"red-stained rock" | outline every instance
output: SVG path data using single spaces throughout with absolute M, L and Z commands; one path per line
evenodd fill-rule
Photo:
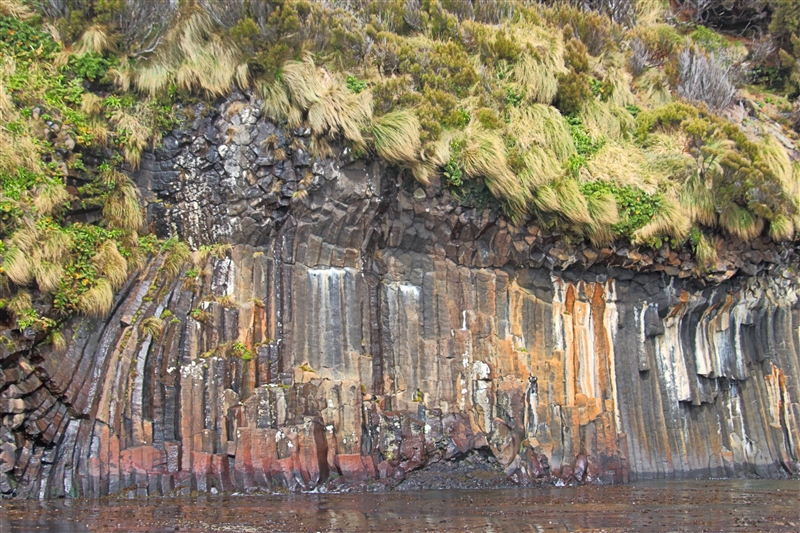
M 489 443 L 490 449 L 501 465 L 506 466 L 512 462 L 517 454 L 522 437 L 521 431 L 517 428 L 513 428 L 502 420 L 497 418 L 493 420 L 494 430 L 490 436 Z
M 587 474 L 588 460 L 585 454 L 579 454 L 576 458 L 573 471 L 573 476 L 576 481 L 580 482 L 584 482 Z
M 231 478 L 227 454 L 215 454 L 211 456 L 211 473 L 213 478 L 212 485 L 218 490 L 222 492 L 232 492 L 234 485 Z
M 286 487 L 288 489 L 292 491 L 297 490 L 299 484 L 297 478 L 299 475 L 295 477 L 295 460 L 291 457 L 277 460 L 271 464 L 271 479 L 274 485 Z
M 528 471 L 532 477 L 538 479 L 544 477 L 545 473 L 543 468 L 535 452 L 529 447 L 527 447 L 524 453 L 524 458 Z
M 398 469 L 393 466 L 387 461 L 381 461 L 376 467 L 379 480 L 380 479 L 385 479 L 392 478 L 395 474 Z
M 297 456 L 299 469 L 307 488 L 312 488 L 328 480 L 329 474 L 327 459 L 327 444 L 324 427 L 317 421 L 307 418 L 299 433 L 298 445 L 299 449 Z
M 449 436 L 451 446 L 448 447 L 445 458 L 448 459 L 456 455 L 468 452 L 471 448 L 472 432 L 469 426 L 462 417 L 449 415 L 443 418 L 444 431 Z
M 336 461 L 338 469 L 345 478 L 352 481 L 366 481 L 376 477 L 376 473 L 374 463 L 371 456 L 362 456 L 359 454 L 340 454 L 336 456 Z
M 210 489 L 209 480 L 209 476 L 212 472 L 211 459 L 211 455 L 205 452 L 191 451 L 192 461 L 192 473 L 196 489 L 202 492 L 206 492 Z
M 253 463 L 253 444 L 251 440 L 251 429 L 246 427 L 241 427 L 237 429 L 237 442 L 234 466 L 234 476 L 237 486 L 247 492 L 251 492 L 257 488 L 255 481 L 255 469 Z
M 408 417 L 404 417 L 402 427 L 402 439 L 400 447 L 400 460 L 399 467 L 405 472 L 410 472 L 423 466 L 426 462 L 427 455 L 425 450 L 424 429 L 424 425 L 421 421 Z

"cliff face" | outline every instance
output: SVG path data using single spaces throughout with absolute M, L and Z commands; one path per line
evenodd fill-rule
M 706 279 L 724 280 L 740 269 L 748 273 L 704 289 L 692 276 L 690 258 L 668 251 L 576 249 L 531 227 L 512 227 L 490 212 L 459 208 L 435 185 L 423 190 L 384 166 L 355 160 L 347 150 L 322 161 L 308 156 L 310 138 L 301 130 L 290 139 L 261 116 L 244 98 L 217 111 L 196 106 L 194 123 L 164 139 L 164 148 L 144 159 L 136 178 L 148 198 L 150 219 L 160 235 L 177 234 L 195 246 L 230 242 L 232 249 L 216 248 L 185 276 L 170 278 L 157 257 L 119 292 L 113 313 L 104 320 L 78 320 L 67 325 L 67 352 L 55 352 L 11 331 L 0 346 L 0 492 L 21 497 L 98 496 L 133 488 L 140 495 L 199 490 L 303 489 L 363 482 L 395 485 L 409 472 L 480 450 L 490 454 L 521 484 L 559 479 L 608 483 L 651 478 L 746 476 L 786 477 L 800 470 L 800 320 L 791 250 L 721 243 L 721 264 Z M 152 316 L 160 317 L 164 327 L 152 327 Z

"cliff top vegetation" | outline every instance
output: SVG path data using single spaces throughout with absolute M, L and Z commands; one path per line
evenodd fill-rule
M 316 2 L 300 0 L 0 0 L 0 239 L 0 313 L 45 331 L 73 313 L 105 313 L 133 265 L 162 248 L 181 258 L 189 251 L 177 241 L 160 242 L 139 235 L 143 225 L 138 193 L 122 170 L 136 168 L 141 153 L 174 125 L 171 110 L 175 102 L 223 96 L 235 87 L 252 90 L 261 99 L 266 115 L 289 128 L 310 127 L 315 155 L 328 155 L 334 143 L 346 143 L 363 155 L 379 157 L 407 172 L 424 185 L 439 178 L 467 205 L 497 204 L 515 224 L 529 219 L 572 240 L 587 239 L 599 247 L 617 240 L 652 246 L 690 246 L 702 265 L 715 262 L 714 235 L 749 240 L 766 233 L 775 241 L 792 240 L 800 226 L 796 132 L 800 119 L 800 5 L 794 0 L 593 0 L 540 3 L 532 0 L 331 0 Z M 53 301 L 46 311 L 35 306 L 41 299 Z

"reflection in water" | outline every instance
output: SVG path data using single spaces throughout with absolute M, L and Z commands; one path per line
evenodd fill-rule
M 699 531 L 742 532 L 768 531 L 777 532 L 800 532 L 800 481 L 695 481 L 632 484 L 626 486 L 473 491 L 437 491 L 354 494 L 308 494 L 284 496 L 205 496 L 176 499 L 37 502 L 3 502 L 0 506 L 0 529 L 3 533 L 54 532 L 293 532 L 416 531 L 455 532 L 580 531 L 629 532 Z

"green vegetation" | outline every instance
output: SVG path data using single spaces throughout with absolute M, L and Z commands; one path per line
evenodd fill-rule
M 596 2 L 598 11 L 586 11 L 561 3 L 517 1 L 483 2 L 444 0 L 362 2 L 287 0 L 185 0 L 177 3 L 142 0 L 57 0 L 41 3 L 1 0 L 0 13 L 0 317 L 40 330 L 43 338 L 74 314 L 104 315 L 131 270 L 151 254 L 164 253 L 161 269 L 166 280 L 179 275 L 191 254 L 194 264 L 184 275 L 184 288 L 193 290 L 202 281 L 209 257 L 225 258 L 230 245 L 204 246 L 193 253 L 177 239 L 161 243 L 141 234 L 144 224 L 138 191 L 124 172 L 138 167 L 142 153 L 175 123 L 170 111 L 176 101 L 223 96 L 234 87 L 253 90 L 262 100 L 265 114 L 287 128 L 310 127 L 312 150 L 321 157 L 331 153 L 331 142 L 348 144 L 355 153 L 382 158 L 425 184 L 441 177 L 458 201 L 468 205 L 500 208 L 514 224 L 532 220 L 573 240 L 587 239 L 600 246 L 618 240 L 646 245 L 688 244 L 703 265 L 712 265 L 717 235 L 749 240 L 764 234 L 775 240 L 793 239 L 800 225 L 798 169 L 783 144 L 800 121 L 800 12 L 794 0 L 772 0 L 761 29 L 771 31 L 774 47 L 756 35 L 723 35 L 713 13 L 704 26 L 672 20 L 696 21 L 697 15 L 656 0 L 636 0 L 622 12 L 607 2 Z M 753 99 L 755 110 L 787 127 L 780 141 L 771 133 L 721 117 L 739 90 Z M 190 316 L 204 323 L 212 317 L 199 307 Z M 291 200 L 305 202 L 308 192 L 303 185 Z M 272 143 L 277 161 L 288 157 Z
M 32 328 L 56 346 L 64 343 L 58 325 L 75 314 L 102 316 L 110 310 L 115 292 L 154 249 L 154 239 L 138 235 L 145 225 L 138 190 L 122 170 L 137 167 L 142 150 L 159 140 L 159 131 L 172 121 L 163 103 L 115 92 L 106 75 L 119 62 L 96 32 L 86 32 L 73 48 L 67 49 L 47 31 L 41 18 L 18 2 L 0 2 L 0 213 L 0 320 L 15 320 L 18 328 Z
M 245 344 L 240 341 L 234 341 L 231 346 L 231 355 L 232 355 L 244 361 L 250 361 L 254 355 L 253 351 L 248 348 Z

